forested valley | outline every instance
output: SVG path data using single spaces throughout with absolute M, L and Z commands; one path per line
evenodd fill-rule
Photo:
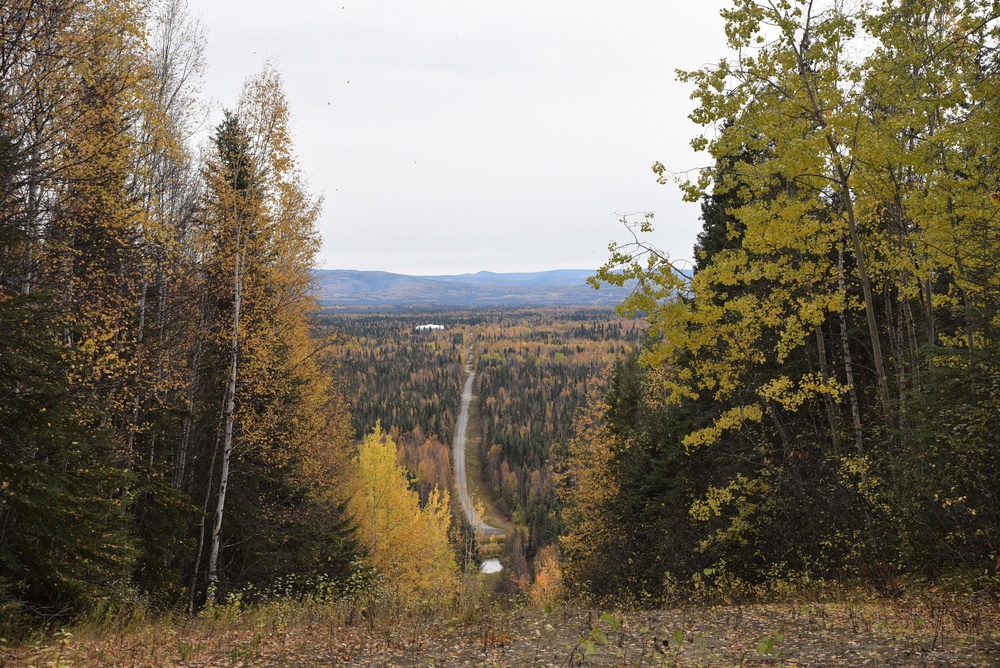
M 204 34 L 180 1 L 149 3 L 55 1 L 3 3 L 0 48 L 0 353 L 0 627 L 4 636 L 140 597 L 154 607 L 195 611 L 207 601 L 248 585 L 267 587 L 286 576 L 345 574 L 358 549 L 344 510 L 343 484 L 351 441 L 349 413 L 331 370 L 335 362 L 311 329 L 311 268 L 320 242 L 313 225 L 320 211 L 296 164 L 280 74 L 271 66 L 249 79 L 199 154 L 188 139 L 204 118 L 196 93 L 203 62 Z
M 556 309 L 548 310 L 487 310 L 431 312 L 417 314 L 321 314 L 317 321 L 340 339 L 333 347 L 353 408 L 355 436 L 359 438 L 381 425 L 399 447 L 399 459 L 424 502 L 435 488 L 445 492 L 452 484 L 451 446 L 466 362 L 476 371 L 475 395 L 479 419 L 473 422 L 478 452 L 471 454 L 481 481 L 500 515 L 515 528 L 505 548 L 511 589 L 528 590 L 533 580 L 533 561 L 540 548 L 557 546 L 561 525 L 554 470 L 569 444 L 578 407 L 605 385 L 602 374 L 615 358 L 641 341 L 642 324 L 600 309 Z M 438 324 L 445 329 L 416 330 L 426 323 Z
M 317 308 L 313 282 L 321 207 L 296 161 L 288 103 L 275 65 L 251 77 L 199 148 L 193 140 L 206 116 L 198 92 L 206 36 L 181 1 L 41 0 L 0 4 L 0 665 L 496 665 L 874 665 L 991 666 L 1000 652 L 1000 350 L 994 328 L 1000 321 L 1000 8 L 987 0 L 870 3 L 734 0 L 723 13 L 730 57 L 678 76 L 691 87 L 705 168 L 678 176 L 656 162 L 651 179 L 678 183 L 702 214 L 693 263 L 656 246 L 653 213 L 621 217 L 626 241 L 613 244 L 592 285 L 637 286 L 616 312 L 593 308 L 349 312 Z M 475 506 L 504 536 L 474 532 L 458 507 L 452 449 L 467 375 L 475 373 L 465 456 Z M 480 570 L 487 556 L 500 559 L 499 574 Z

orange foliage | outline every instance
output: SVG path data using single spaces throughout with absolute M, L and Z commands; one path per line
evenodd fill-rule
M 558 545 L 553 543 L 545 546 L 540 549 L 536 557 L 534 566 L 535 576 L 534 582 L 528 591 L 529 598 L 533 606 L 540 608 L 553 605 L 561 601 L 564 595 L 561 565 L 561 559 Z

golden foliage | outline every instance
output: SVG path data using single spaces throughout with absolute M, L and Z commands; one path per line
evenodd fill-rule
M 591 390 L 585 407 L 578 417 L 575 437 L 570 441 L 562 472 L 556 476 L 566 529 L 559 541 L 566 557 L 565 569 L 572 580 L 581 580 L 580 576 L 604 564 L 604 547 L 610 542 L 616 529 L 608 519 L 609 506 L 618 494 L 619 486 L 613 466 L 614 454 L 614 439 L 608 430 L 599 393 L 595 390 Z
M 451 521 L 448 492 L 435 489 L 430 493 L 427 504 L 421 509 L 418 494 L 410 489 L 405 470 L 396 464 L 397 446 L 378 425 L 364 440 L 359 449 L 348 508 L 356 524 L 360 541 L 372 565 L 384 574 L 389 588 L 406 600 L 451 594 L 457 586 L 457 564 L 447 536 Z
M 564 595 L 561 565 L 561 559 L 558 545 L 554 543 L 543 547 L 539 551 L 534 561 L 535 578 L 527 593 L 532 605 L 538 608 L 544 608 L 549 607 L 561 601 Z

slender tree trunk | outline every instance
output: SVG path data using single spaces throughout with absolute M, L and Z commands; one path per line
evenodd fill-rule
M 891 404 L 885 367 L 875 314 L 875 307 L 871 285 L 866 266 L 863 247 L 857 227 L 852 196 L 849 183 L 849 177 L 840 160 L 833 137 L 828 134 L 827 140 L 835 159 L 835 168 L 838 176 L 840 192 L 847 216 L 848 228 L 854 250 L 859 279 L 862 286 L 867 324 L 878 383 L 880 398 L 885 419 L 891 423 Z
M 196 340 L 186 392 L 185 403 L 185 414 L 183 419 L 181 437 L 176 459 L 174 484 L 176 489 L 182 489 L 186 473 L 188 452 L 195 419 L 195 399 L 200 377 L 201 364 L 204 348 L 204 334 L 206 322 L 207 299 L 203 291 L 199 308 L 199 324 L 195 334 Z
M 37 150 L 33 150 L 29 159 L 29 175 L 27 206 L 28 225 L 31 229 L 24 244 L 23 267 L 21 283 L 21 294 L 27 296 L 31 293 L 34 276 L 34 243 L 37 232 L 37 226 L 40 204 L 38 169 L 39 160 Z
M 903 315 L 905 321 L 907 340 L 911 362 L 911 380 L 916 384 L 920 367 L 917 337 L 913 313 L 910 302 L 910 298 L 905 297 L 905 291 L 899 295 L 899 307 Z M 903 286 L 908 287 L 908 283 Z
M 871 342 L 878 381 L 880 397 L 886 420 L 891 422 L 891 404 L 875 314 L 874 300 L 855 214 L 850 184 L 850 174 L 844 163 L 844 159 L 833 132 L 827 124 L 825 116 L 826 111 L 819 102 L 811 79 L 812 65 L 806 61 L 806 43 L 809 37 L 808 29 L 804 32 L 802 48 L 796 50 L 799 71 L 802 76 L 810 102 L 812 114 L 818 129 L 824 133 L 836 176 L 836 182 L 846 215 L 850 237 L 854 247 L 859 278 L 862 285 L 868 329 Z
M 189 591 L 188 614 L 193 616 L 195 609 L 195 600 L 198 580 L 204 549 L 206 534 L 206 524 L 214 479 L 214 470 L 217 459 L 219 446 L 219 430 L 217 425 L 215 442 L 205 487 L 205 492 L 199 528 L 199 541 L 191 577 Z
M 214 519 L 208 569 L 209 589 L 209 596 L 214 597 L 217 581 L 217 569 L 221 538 L 221 533 L 233 445 L 236 383 L 237 379 L 241 313 L 243 293 L 243 278 L 242 265 L 245 246 L 241 247 L 241 225 L 236 225 L 237 238 L 233 277 L 234 287 L 233 326 L 230 349 L 230 370 L 225 402 L 222 460 L 217 506 Z
M 839 436 L 839 421 L 832 398 L 828 392 L 823 392 L 823 398 L 830 425 L 831 440 L 835 450 L 840 451 Z M 827 355 L 825 345 L 825 337 L 822 325 L 815 329 L 821 376 L 825 385 L 829 384 L 830 376 L 827 360 Z
M 974 352 L 976 348 L 974 333 L 973 311 L 967 291 L 959 286 L 957 286 L 962 299 L 963 309 L 963 319 L 965 324 L 966 334 L 966 344 L 969 352 Z M 961 273 L 962 269 L 961 264 L 959 260 L 958 266 Z
M 2 522 L 0 522 L 0 547 L 3 547 L 5 543 L 6 530 L 12 511 L 8 506 L 2 513 Z
M 141 403 L 141 393 L 143 348 L 147 303 L 148 282 L 143 280 L 138 307 L 139 307 L 139 320 L 138 324 L 135 355 L 140 360 L 140 364 L 136 371 L 135 384 L 133 402 L 126 440 L 126 464 L 128 469 L 132 467 L 134 456 L 135 438 L 138 431 L 138 426 Z
M 902 330 L 903 326 L 901 314 L 893 310 L 892 305 L 895 300 L 889 281 L 884 281 L 883 286 L 883 296 L 886 321 L 888 325 L 890 346 L 894 362 L 898 397 L 903 398 L 905 391 L 905 368 L 902 344 L 904 336 Z
M 975 352 L 974 324 L 972 319 L 973 311 L 967 292 L 956 279 L 955 284 L 962 301 L 963 310 L 962 319 L 965 325 L 966 343 L 969 352 Z M 964 275 L 965 271 L 958 251 L 956 248 L 955 257 L 956 266 L 959 276 Z
M 928 344 L 932 346 L 936 345 L 936 330 L 934 317 L 933 296 L 934 296 L 931 278 L 928 277 L 924 282 L 924 286 L 926 294 L 925 311 L 925 315 L 927 322 L 927 332 Z
M 840 335 L 845 369 L 846 380 L 848 387 L 848 397 L 851 408 L 855 438 L 856 452 L 859 457 L 864 455 L 864 446 L 862 426 L 859 405 L 854 377 L 846 317 L 842 310 L 839 314 Z M 838 275 L 839 287 L 841 291 L 846 291 L 844 272 L 844 257 L 843 242 L 838 247 Z
M 765 409 L 774 424 L 780 439 L 782 442 L 786 461 L 790 458 L 793 451 L 792 443 L 792 439 L 780 418 L 771 401 L 764 401 Z

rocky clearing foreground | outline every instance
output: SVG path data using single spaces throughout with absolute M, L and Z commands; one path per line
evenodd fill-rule
M 958 597 L 927 602 L 848 602 L 676 608 L 668 610 L 610 613 L 566 607 L 551 613 L 495 607 L 465 612 L 465 619 L 450 617 L 441 609 L 378 614 L 373 622 L 369 613 L 356 607 L 283 603 L 245 610 L 224 610 L 212 618 L 144 625 L 116 633 L 97 629 L 57 634 L 54 640 L 0 653 L 0 666 L 185 666 L 189 667 L 258 666 L 277 668 L 333 666 L 860 666 L 1000 666 L 1000 610 L 995 602 Z

